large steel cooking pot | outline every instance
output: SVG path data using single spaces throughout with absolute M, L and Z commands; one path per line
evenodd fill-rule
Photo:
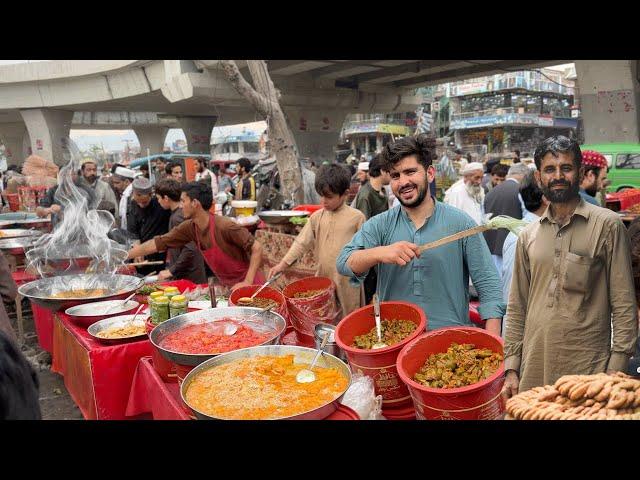
M 262 309 L 250 307 L 224 307 L 191 312 L 174 317 L 156 326 L 149 335 L 150 340 L 164 358 L 179 365 L 188 366 L 196 366 L 220 354 L 192 354 L 176 352 L 164 349 L 161 345 L 162 341 L 169 335 L 187 326 L 192 325 L 220 321 L 226 318 L 242 319 L 261 311 Z M 269 311 L 256 318 L 256 323 L 264 323 L 265 327 L 273 330 L 273 336 L 261 344 L 277 344 L 286 327 L 286 321 L 282 316 L 274 312 Z M 249 325 L 248 321 L 245 325 Z
M 183 401 L 194 413 L 197 419 L 204 420 L 220 420 L 220 418 L 212 417 L 193 408 L 186 400 L 186 393 L 191 383 L 197 375 L 211 368 L 236 361 L 241 359 L 262 356 L 277 356 L 294 355 L 294 363 L 310 364 L 317 350 L 304 347 L 285 345 L 267 345 L 238 350 L 220 355 L 205 362 L 192 370 L 185 378 L 181 387 L 181 396 Z M 293 419 L 300 420 L 319 420 L 324 419 L 333 413 L 338 407 L 341 400 L 351 384 L 351 371 L 345 363 L 333 355 L 322 353 L 316 365 L 325 368 L 334 368 L 340 371 L 348 380 L 346 388 L 333 400 L 312 410 L 288 417 L 277 418 L 277 420 Z
M 81 274 L 79 275 L 66 275 L 44 278 L 24 284 L 18 288 L 18 292 L 24 297 L 28 298 L 44 308 L 55 311 L 63 310 L 76 305 L 104 300 L 123 299 L 140 287 L 144 283 L 143 279 L 134 276 L 115 274 Z M 55 298 L 51 295 L 65 291 L 96 288 L 106 289 L 107 293 L 99 296 L 89 297 Z

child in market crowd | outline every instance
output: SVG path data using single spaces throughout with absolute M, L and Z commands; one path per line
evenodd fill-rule
M 317 173 L 315 183 L 315 188 L 321 199 L 322 208 L 310 216 L 308 221 L 283 259 L 269 271 L 269 278 L 289 267 L 293 262 L 303 256 L 309 249 L 313 248 L 318 262 L 318 268 L 316 275 L 330 278 L 334 281 L 343 317 L 363 305 L 362 287 L 355 287 L 349 284 L 349 279 L 339 274 L 336 268 L 336 259 L 343 247 L 349 242 L 365 221 L 365 217 L 362 212 L 346 205 L 351 178 L 350 174 L 346 168 L 336 164 L 322 166 Z

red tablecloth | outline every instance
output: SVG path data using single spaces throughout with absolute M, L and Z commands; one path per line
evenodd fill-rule
M 152 359 L 147 357 L 140 360 L 133 381 L 125 415 L 129 417 L 138 417 L 145 414 L 151 413 L 154 420 L 186 420 L 190 418 L 182 403 L 178 383 L 165 383 L 158 375 L 152 365 Z M 342 404 L 336 411 L 325 420 L 358 420 L 359 418 L 356 412 Z
M 66 388 L 86 419 L 125 419 L 125 412 L 134 375 L 140 359 L 151 355 L 152 346 L 148 339 L 112 345 L 105 345 L 95 340 L 87 333 L 86 328 L 75 325 L 69 317 L 62 312 L 57 312 L 53 317 L 53 332 L 52 371 L 63 375 Z M 163 284 L 177 286 L 181 291 L 195 286 L 192 282 L 180 280 Z
M 124 419 L 126 407 L 133 377 L 140 358 L 151 355 L 152 346 L 148 339 L 113 345 L 105 345 L 95 340 L 87 333 L 86 328 L 75 325 L 65 313 L 57 312 L 54 316 L 54 326 L 52 371 L 63 375 L 66 388 L 86 419 Z
M 31 302 L 31 306 L 36 334 L 38 338 L 38 342 L 41 348 L 49 353 L 53 353 L 53 314 L 51 311 Z
M 178 383 L 165 383 L 154 369 L 151 357 L 145 357 L 140 360 L 134 376 L 125 413 L 126 417 L 136 417 L 150 412 L 154 420 L 188 420 L 189 416 L 182 407 Z

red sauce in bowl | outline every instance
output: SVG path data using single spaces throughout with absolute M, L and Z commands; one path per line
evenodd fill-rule
M 216 354 L 259 345 L 272 338 L 273 334 L 258 332 L 244 324 L 239 325 L 235 335 L 227 336 L 222 333 L 222 325 L 230 323 L 238 323 L 231 319 L 224 319 L 224 321 L 215 321 L 216 326 L 212 323 L 197 324 L 185 327 L 169 335 L 159 343 L 162 348 L 175 352 L 191 354 Z

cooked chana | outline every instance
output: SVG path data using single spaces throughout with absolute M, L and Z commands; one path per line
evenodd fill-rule
M 387 346 L 391 346 L 400 342 L 413 333 L 417 327 L 416 323 L 406 320 L 392 319 L 394 320 L 381 320 L 381 339 Z M 375 325 L 368 333 L 354 337 L 353 346 L 362 349 L 372 349 L 374 344 L 378 343 L 377 331 Z

